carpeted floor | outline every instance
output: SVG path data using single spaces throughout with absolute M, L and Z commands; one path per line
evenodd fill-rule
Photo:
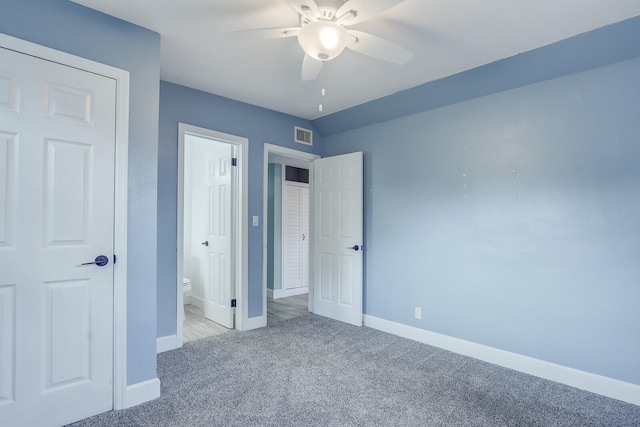
M 273 324 L 265 328 L 247 332 L 233 332 L 188 343 L 183 348 L 160 354 L 158 358 L 158 374 L 162 385 L 161 398 L 123 411 L 110 412 L 73 424 L 74 427 L 95 426 L 446 426 L 640 426 L 640 407 L 590 393 L 462 356 L 365 327 L 355 327 L 311 314 Z

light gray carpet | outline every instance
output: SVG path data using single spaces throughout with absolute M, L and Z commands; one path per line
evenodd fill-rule
M 266 328 L 247 332 L 233 332 L 185 344 L 183 348 L 160 354 L 158 358 L 158 375 L 162 384 L 162 394 L 159 399 L 122 411 L 106 413 L 77 423 L 73 427 L 90 426 L 640 426 L 640 407 L 579 390 L 462 356 L 365 327 L 355 327 L 310 314 L 305 316 L 274 323 Z

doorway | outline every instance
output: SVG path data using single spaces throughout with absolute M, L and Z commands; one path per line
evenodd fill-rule
M 180 123 L 179 128 L 178 213 L 177 300 L 177 329 L 178 347 L 186 340 L 202 337 L 201 333 L 214 334 L 225 329 L 242 328 L 243 304 L 235 304 L 242 301 L 243 287 L 246 283 L 246 169 L 244 165 L 248 143 L 248 139 Z M 192 326 L 194 322 L 198 323 L 199 335 L 195 336 L 190 332 L 185 334 L 184 325 Z
M 309 182 L 286 182 L 286 167 L 309 171 L 311 162 L 321 156 L 270 144 L 265 144 L 264 203 L 264 231 L 263 282 L 263 313 L 266 313 L 265 323 L 275 320 L 282 320 L 300 315 L 312 310 L 312 289 L 310 277 L 308 244 L 310 240 L 308 235 L 309 201 L 308 194 Z M 287 207 L 296 209 L 290 222 L 285 219 L 293 214 L 284 212 Z M 287 201 L 287 190 L 290 197 Z M 290 261 L 285 260 L 288 255 Z

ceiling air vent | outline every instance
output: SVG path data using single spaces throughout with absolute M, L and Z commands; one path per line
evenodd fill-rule
M 313 145 L 313 140 L 312 131 L 310 130 L 295 126 L 294 129 L 294 138 L 295 142 L 304 144 L 309 145 Z

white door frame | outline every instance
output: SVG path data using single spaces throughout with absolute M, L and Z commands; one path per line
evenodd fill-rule
M 113 377 L 113 405 L 115 410 L 122 409 L 140 403 L 127 398 L 127 371 L 126 360 L 127 350 L 126 341 L 127 315 L 127 220 L 128 170 L 129 97 L 129 72 L 60 51 L 12 37 L 4 34 L 0 34 L 0 46 L 11 50 L 114 79 L 116 84 L 115 180 L 114 214 L 114 253 L 117 257 L 117 261 L 114 265 L 114 296 Z
M 248 154 L 249 142 L 247 138 L 216 131 L 179 122 L 178 129 L 178 189 L 177 212 L 177 275 L 176 280 L 177 300 L 176 331 L 177 347 L 181 347 L 183 343 L 183 288 L 184 218 L 184 167 L 185 135 L 191 135 L 214 140 L 232 145 L 237 147 L 238 180 L 235 192 L 237 203 L 237 208 L 235 212 L 235 233 L 237 237 L 233 248 L 235 260 L 236 286 L 235 292 L 237 304 L 235 315 L 235 329 L 244 330 L 248 329 L 248 235 Z
M 263 304 L 262 315 L 260 318 L 260 324 L 256 327 L 267 326 L 267 265 L 268 235 L 266 223 L 268 216 L 268 173 L 269 155 L 270 153 L 294 159 L 308 161 L 310 164 L 310 178 L 312 173 L 311 162 L 322 156 L 268 143 L 264 143 L 263 168 L 263 264 L 263 268 L 262 275 L 263 279 L 262 294 Z M 309 311 L 313 311 L 312 299 L 313 291 L 313 267 L 310 261 L 309 272 Z M 310 226 L 310 239 L 309 243 L 310 247 L 310 258 L 311 253 L 313 234 Z M 312 224 L 312 209 L 310 209 L 310 224 Z M 312 184 L 310 181 L 310 189 Z

